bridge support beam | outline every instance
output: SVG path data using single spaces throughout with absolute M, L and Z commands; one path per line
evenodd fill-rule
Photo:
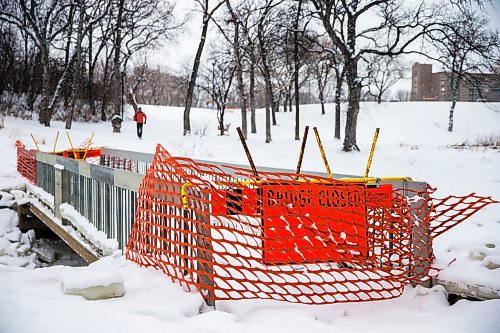
M 88 263 L 91 263 L 98 260 L 99 256 L 83 244 L 78 240 L 73 237 L 64 227 L 55 222 L 52 218 L 48 216 L 41 210 L 34 205 L 29 203 L 29 211 L 38 219 L 50 229 L 62 240 L 72 249 L 84 260 Z

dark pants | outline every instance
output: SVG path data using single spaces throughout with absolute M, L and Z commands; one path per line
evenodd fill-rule
M 141 123 L 137 123 L 137 134 L 139 138 L 142 138 L 142 134 L 143 124 Z

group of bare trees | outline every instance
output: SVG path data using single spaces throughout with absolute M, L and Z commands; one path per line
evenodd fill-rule
M 174 18 L 172 3 L 162 0 L 0 0 L 0 32 L 2 47 L 0 61 L 7 65 L 0 67 L 0 97 L 7 91 L 18 96 L 27 96 L 27 108 L 39 110 L 39 122 L 48 126 L 60 103 L 64 104 L 62 117 L 66 118 L 66 127 L 70 128 L 74 118 L 85 120 L 93 118 L 107 119 L 111 113 L 119 114 L 122 106 L 122 81 L 129 61 L 138 51 L 154 47 L 174 34 L 182 23 Z M 37 96 L 41 96 L 40 102 L 34 107 L 37 102 Z
M 468 1 L 457 1 L 449 13 L 450 19 L 425 37 L 434 52 L 430 52 L 430 58 L 439 62 L 447 75 L 450 83 L 451 106 L 449 114 L 448 131 L 453 131 L 454 112 L 461 86 L 467 84 L 475 87 L 480 96 L 482 95 L 481 84 L 471 73 L 493 72 L 500 65 L 499 42 L 498 32 L 488 28 L 488 21 L 481 11 L 472 9 Z M 479 0 L 477 5 L 483 5 Z
M 64 117 L 69 128 L 73 119 L 108 119 L 111 114 L 119 115 L 123 107 L 124 90 L 132 90 L 138 103 L 161 104 L 184 106 L 183 134 L 191 132 L 190 111 L 192 106 L 214 106 L 217 110 L 220 135 L 229 128 L 223 119 L 227 105 L 237 103 L 241 111 L 241 126 L 244 137 L 257 132 L 255 113 L 257 107 L 265 108 L 265 141 L 272 142 L 272 127 L 277 124 L 276 112 L 295 112 L 294 138 L 300 140 L 300 104 L 313 94 L 321 106 L 321 115 L 326 114 L 325 105 L 328 95 L 335 102 L 335 138 L 341 138 L 341 103 L 346 102 L 343 151 L 359 150 L 356 139 L 357 119 L 362 98 L 371 98 L 380 103 L 397 81 L 405 76 L 407 66 L 400 57 L 407 54 L 423 54 L 441 63 L 450 76 L 455 97 L 461 81 L 471 79 L 465 73 L 471 70 L 487 70 L 489 65 L 498 63 L 498 32 L 488 30 L 482 4 L 488 0 L 255 0 L 193 0 L 193 8 L 202 14 L 198 47 L 191 67 L 184 77 L 171 73 L 168 69 L 150 68 L 146 61 L 132 69 L 127 67 L 133 56 L 155 47 L 175 35 L 184 22 L 174 17 L 173 0 L 0 0 L 0 96 L 17 96 L 16 103 L 24 102 L 29 110 L 39 109 L 39 122 L 48 126 L 55 113 Z M 399 100 L 408 100 L 409 92 L 397 91 Z M 210 30 L 218 35 L 213 43 L 207 42 Z M 454 102 L 450 114 L 450 131 L 452 127 Z
M 223 102 L 217 104 L 222 112 L 227 89 L 223 92 L 210 87 L 222 73 L 202 76 L 199 83 L 196 80 L 209 25 L 213 24 L 220 34 L 215 47 L 217 54 L 211 51 L 210 59 L 213 69 L 221 68 L 232 77 L 224 82 L 234 85 L 241 108 L 243 134 L 247 135 L 247 109 L 250 109 L 252 133 L 256 131 L 254 122 L 255 98 L 256 90 L 262 92 L 265 97 L 264 104 L 266 112 L 265 140 L 270 143 L 272 125 L 276 125 L 276 114 L 281 104 L 283 111 L 295 111 L 295 139 L 300 140 L 300 104 L 304 83 L 315 82 L 317 95 L 324 115 L 325 91 L 333 91 L 336 105 L 335 120 L 335 137 L 340 139 L 341 93 L 345 89 L 347 105 L 343 151 L 359 150 L 356 140 L 357 119 L 362 98 L 372 96 L 379 104 L 387 92 L 400 79 L 406 77 L 407 67 L 399 57 L 410 53 L 435 55 L 432 59 L 441 61 L 452 75 L 473 68 L 469 66 L 458 68 L 453 64 L 460 61 L 450 58 L 450 47 L 459 48 L 462 52 L 475 54 L 475 60 L 482 62 L 494 62 L 498 49 L 497 32 L 488 31 L 482 10 L 482 1 L 457 0 L 452 1 L 354 0 L 260 0 L 254 1 L 222 0 L 197 1 L 204 14 L 202 34 L 191 77 L 190 89 L 186 97 L 184 116 L 184 135 L 190 132 L 189 114 L 193 92 L 197 83 L 215 100 Z M 401 100 L 408 99 L 409 93 L 400 90 L 397 94 Z M 209 73 L 211 64 L 207 63 L 204 70 Z M 425 43 L 431 52 L 422 51 Z M 478 34 L 481 29 L 488 37 Z

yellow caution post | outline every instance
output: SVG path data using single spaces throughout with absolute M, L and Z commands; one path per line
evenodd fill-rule
M 318 144 L 320 152 L 322 156 L 325 166 L 327 173 L 329 178 L 332 178 L 332 174 L 330 170 L 329 166 L 324 149 L 322 145 L 320 137 L 318 131 L 316 127 L 313 128 L 315 134 L 316 140 Z
M 73 158 L 76 159 L 77 159 L 76 151 L 72 143 L 72 141 L 70 137 L 69 132 L 67 132 L 67 136 L 73 153 Z
M 54 143 L 53 152 L 51 153 L 55 154 L 56 150 L 56 148 L 58 140 L 59 135 L 59 131 L 57 131 L 56 138 Z
M 92 142 L 93 136 L 94 136 L 94 132 L 93 131 L 89 140 L 85 149 L 85 150 L 82 160 L 85 161 L 86 156 L 88 152 L 88 150 Z
M 365 172 L 364 177 L 367 178 L 368 178 L 369 172 L 371 165 L 377 141 L 380 128 L 376 128 L 374 135 L 371 149 L 367 163 Z
M 38 151 L 40 151 L 38 144 L 33 134 L 31 132 L 31 136 L 34 143 Z

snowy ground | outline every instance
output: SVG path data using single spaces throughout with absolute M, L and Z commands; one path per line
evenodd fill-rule
M 450 307 L 441 289 L 409 288 L 402 297 L 390 301 L 322 306 L 306 306 L 258 301 L 221 302 L 217 304 L 217 310 L 198 314 L 202 301 L 198 295 L 185 293 L 160 273 L 137 268 L 119 256 L 102 260 L 88 268 L 105 269 L 120 273 L 125 281 L 125 297 L 102 301 L 87 301 L 80 297 L 64 295 L 58 283 L 62 272 L 77 269 L 63 266 L 31 270 L 0 265 L 0 332 L 86 332 L 102 332 L 150 330 L 172 330 L 176 332 L 246 332 L 261 331 L 296 332 L 312 329 L 319 332 L 498 332 L 500 328 L 500 300 L 483 302 L 461 301 Z M 301 125 L 318 126 L 333 173 L 363 174 L 374 129 L 379 126 L 381 130 L 370 176 L 409 176 L 416 180 L 424 180 L 438 188 L 438 195 L 478 193 L 500 199 L 500 150 L 480 148 L 454 149 L 453 144 L 475 144 L 490 139 L 500 140 L 500 104 L 486 106 L 473 103 L 459 103 L 456 112 L 454 133 L 447 133 L 448 103 L 422 103 L 364 104 L 359 117 L 358 142 L 362 153 L 341 153 L 341 141 L 333 140 L 333 106 L 327 106 L 327 115 L 321 116 L 319 106 L 302 106 Z M 218 136 L 215 112 L 208 110 L 194 109 L 192 115 L 192 136 L 182 137 L 182 108 L 143 106 L 148 117 L 143 140 L 137 139 L 130 113 L 123 125 L 121 134 L 113 134 L 109 123 L 95 124 L 74 124 L 71 134 L 74 143 L 78 144 L 95 132 L 95 145 L 153 153 L 156 144 L 160 143 L 173 154 L 205 159 L 248 164 L 235 130 L 240 120 L 240 113 L 228 110 L 227 122 L 231 124 L 229 135 L 222 137 Z M 436 239 L 434 246 L 438 265 L 443 268 L 442 276 L 455 281 L 481 284 L 500 289 L 500 269 L 485 268 L 486 261 L 498 261 L 500 254 L 500 205 L 492 205 L 457 227 Z M 62 123 L 54 122 L 51 128 L 40 127 L 35 121 L 24 121 L 7 117 L 5 123 L 6 128 L 0 131 L 0 190 L 21 187 L 24 182 L 16 175 L 14 142 L 18 138 L 32 147 L 30 132 L 40 141 L 41 150 L 52 151 L 56 132 L 60 131 L 58 149 L 69 148 Z M 272 144 L 264 144 L 264 112 L 259 110 L 257 116 L 259 134 L 249 136 L 248 144 L 257 165 L 295 169 L 300 143 L 294 140 L 294 113 L 278 113 L 278 126 L 272 126 Z M 323 171 L 323 164 L 311 131 L 302 169 Z M 10 211 L 3 208 L 0 212 L 0 226 L 13 223 Z M 470 260 L 470 252 L 482 252 L 488 257 L 483 260 Z M 16 229 L 11 224 L 9 233 Z

